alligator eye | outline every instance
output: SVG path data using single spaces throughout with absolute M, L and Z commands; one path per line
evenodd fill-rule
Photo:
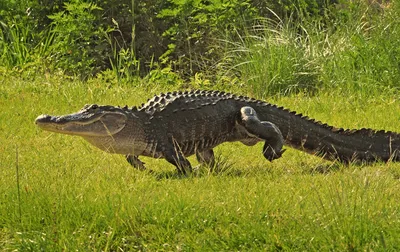
M 93 104 L 91 107 L 91 109 L 97 109 L 98 107 L 98 105 L 97 104 Z

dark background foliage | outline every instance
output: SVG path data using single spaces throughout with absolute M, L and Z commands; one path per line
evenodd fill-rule
M 92 1 L 88 0 L 13 0 L 0 0 L 1 37 L 7 45 L 0 48 L 6 56 L 3 57 L 3 64 L 9 67 L 23 67 L 28 63 L 37 61 L 44 62 L 48 70 L 61 69 L 66 73 L 80 76 L 86 78 L 106 69 L 112 69 L 122 77 L 137 75 L 145 75 L 154 68 L 167 66 L 182 76 L 191 76 L 200 71 L 212 71 L 212 67 L 220 60 L 222 53 L 220 46 L 222 39 L 243 36 L 247 27 L 254 25 L 259 18 L 280 19 L 291 19 L 293 23 L 300 22 L 304 16 L 327 17 L 327 10 L 337 2 L 333 0 L 266 1 L 252 0 L 241 1 L 237 0 L 228 1 L 220 0 L 147 0 L 143 1 L 123 0 Z

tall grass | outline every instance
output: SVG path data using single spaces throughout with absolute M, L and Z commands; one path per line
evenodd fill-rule
M 360 3 L 356 7 L 350 4 L 337 11 L 335 19 L 301 19 L 300 23 L 295 20 L 262 20 L 248 32 L 249 36 L 243 36 L 241 40 L 233 43 L 226 56 L 232 63 L 226 74 L 232 74 L 239 75 L 248 90 L 259 95 L 284 94 L 301 91 L 311 92 L 322 89 L 343 92 L 355 92 L 366 93 L 383 92 L 389 89 L 399 89 L 400 68 L 398 64 L 400 56 L 400 23 L 398 17 L 400 13 L 399 3 L 394 2 L 377 12 L 371 5 Z
M 10 68 L 17 66 L 22 67 L 30 61 L 30 53 L 31 49 L 29 43 L 31 36 L 28 29 L 19 25 L 9 25 L 3 22 L 0 22 L 1 27 L 0 32 L 0 50 L 2 53 L 0 57 L 0 61 L 3 66 Z
M 269 20 L 260 20 L 258 25 L 254 27 L 254 35 L 249 35 L 244 37 L 238 42 L 232 44 L 233 49 L 228 53 L 228 57 L 232 59 L 233 63 L 227 74 L 231 71 L 240 75 L 241 80 L 246 84 L 246 89 L 258 95 L 262 96 L 279 93 L 283 94 L 287 93 L 296 92 L 300 90 L 314 91 L 319 87 L 318 78 L 318 67 L 316 62 L 309 47 L 309 38 L 297 35 L 293 27 L 289 26 L 282 21 L 276 23 Z

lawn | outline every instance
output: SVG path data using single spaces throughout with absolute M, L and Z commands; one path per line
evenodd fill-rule
M 34 119 L 41 114 L 63 114 L 77 111 L 87 103 L 119 105 L 139 105 L 152 95 L 175 87 L 105 85 L 95 80 L 83 83 L 62 78 L 37 78 L 33 79 L 0 76 L 0 157 L 0 248 L 5 251 L 127 251 L 131 250 L 152 251 L 263 251 L 267 250 L 338 251 L 396 251 L 400 249 L 400 164 L 382 163 L 370 165 L 344 165 L 327 161 L 289 148 L 282 158 L 270 163 L 261 155 L 262 145 L 248 147 L 238 143 L 224 144 L 216 149 L 221 168 L 219 172 L 210 172 L 205 168 L 188 177 L 178 176 L 174 167 L 164 160 L 142 158 L 155 173 L 141 172 L 133 168 L 119 155 L 106 154 L 88 144 L 81 138 L 42 131 L 34 125 Z M 397 95 L 391 93 L 368 96 L 364 94 L 343 95 L 339 92 L 321 92 L 313 96 L 301 94 L 284 97 L 274 96 L 267 100 L 336 126 L 354 128 L 366 127 L 400 132 L 399 120 L 400 102 Z M 195 158 L 189 160 L 196 166 Z

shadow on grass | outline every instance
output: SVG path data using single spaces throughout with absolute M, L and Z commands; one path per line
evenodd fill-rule
M 390 167 L 389 169 L 391 176 L 392 174 L 393 179 L 398 180 L 400 180 L 400 167 Z
M 305 171 L 306 173 L 313 174 L 328 174 L 336 172 L 343 168 L 342 167 L 344 165 L 338 162 L 333 162 L 331 163 L 322 163 L 315 166 L 311 167 Z
M 170 179 L 179 179 L 198 178 L 210 176 L 240 177 L 262 175 L 269 174 L 275 176 L 280 176 L 289 173 L 282 169 L 276 169 L 273 167 L 254 167 L 250 169 L 246 168 L 240 169 L 236 168 L 234 163 L 228 160 L 228 158 L 218 155 L 216 158 L 216 164 L 212 167 L 205 165 L 199 165 L 193 168 L 193 172 L 189 174 L 181 174 L 176 169 L 165 171 L 159 170 L 155 171 L 147 170 L 148 174 L 157 180 Z M 345 169 L 361 169 L 369 164 L 355 162 L 347 164 L 336 161 L 332 162 L 328 161 L 320 161 L 319 163 L 315 164 L 306 162 L 298 164 L 298 169 L 294 173 L 290 171 L 290 174 L 298 174 L 300 173 L 312 175 L 324 175 L 339 172 Z M 395 173 L 400 175 L 400 172 Z M 400 176 L 394 176 L 399 178 Z
M 171 171 L 148 171 L 148 173 L 155 177 L 157 180 L 168 179 L 185 179 L 193 177 L 199 178 L 209 176 L 229 176 L 236 177 L 243 176 L 245 173 L 241 170 L 237 169 L 233 167 L 233 163 L 229 162 L 227 158 L 223 158 L 221 155 L 217 155 L 215 161 L 215 166 L 211 167 L 207 165 L 199 165 L 193 168 L 192 174 L 185 174 L 179 173 L 175 170 Z
M 376 165 L 379 166 L 383 164 L 382 162 L 370 162 L 372 163 L 364 162 L 357 162 L 343 163 L 338 161 L 334 161 L 334 162 L 321 163 L 309 168 L 309 169 L 304 170 L 304 173 L 315 174 L 328 174 L 338 172 L 345 169 L 363 169 L 363 168 Z

